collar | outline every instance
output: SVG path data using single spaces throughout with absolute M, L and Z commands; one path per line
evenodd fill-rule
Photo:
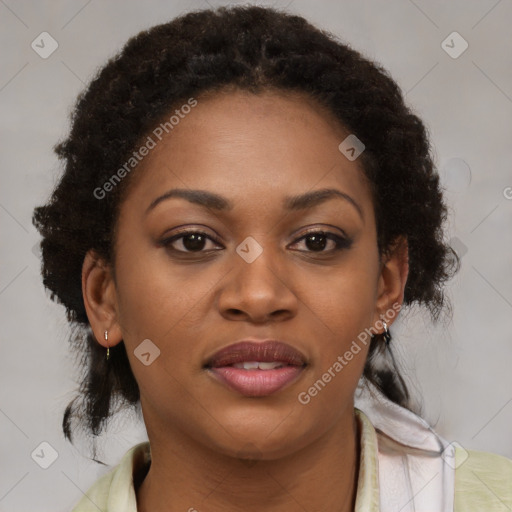
M 128 450 L 121 460 L 118 466 L 114 469 L 110 487 L 108 490 L 106 511 L 111 512 L 137 512 L 137 504 L 134 481 L 137 481 L 137 477 L 149 466 L 151 459 L 151 451 L 149 442 L 142 442 Z
M 435 510 L 439 512 L 453 512 L 455 479 L 455 446 L 445 440 L 434 431 L 427 422 L 411 411 L 398 405 L 387 398 L 371 382 L 362 382 L 355 393 L 355 406 L 363 411 L 376 432 L 378 448 L 379 499 L 381 512 L 414 512 Z
M 356 408 L 354 410 L 359 429 L 360 449 L 360 455 L 359 470 L 355 508 L 355 512 L 379 512 L 379 485 L 378 444 L 377 435 L 375 430 L 367 416 L 360 410 Z
M 453 511 L 455 468 L 455 448 L 437 434 L 422 418 L 392 402 L 368 383 L 356 392 L 354 411 L 359 432 L 360 454 L 355 512 L 411 512 L 423 510 L 435 510 L 441 512 Z M 150 442 L 144 442 L 133 447 L 124 455 L 118 467 L 112 471 L 100 492 L 106 501 L 106 511 L 111 512 L 137 512 L 135 487 L 134 482 L 141 478 L 151 459 Z
M 376 432 L 367 416 L 357 408 L 354 410 L 359 433 L 360 445 L 360 457 L 355 512 L 379 512 L 378 447 Z M 110 512 L 137 512 L 135 487 L 138 480 L 144 476 L 151 459 L 150 442 L 143 442 L 131 448 L 122 458 L 112 477 L 108 493 L 106 510 Z

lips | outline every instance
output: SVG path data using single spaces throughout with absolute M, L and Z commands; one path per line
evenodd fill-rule
M 268 340 L 260 342 L 246 340 L 241 342 L 236 343 L 218 351 L 206 364 L 207 367 L 216 367 L 229 366 L 238 363 L 257 361 L 260 362 L 279 362 L 284 365 L 301 366 L 306 363 L 305 357 L 298 351 L 289 345 L 285 343 L 274 340 Z
M 266 396 L 275 393 L 297 379 L 307 365 L 307 360 L 303 354 L 288 344 L 275 340 L 256 341 L 252 340 L 245 340 L 223 348 L 212 356 L 204 366 L 215 379 L 226 385 L 232 390 L 246 396 L 257 397 Z

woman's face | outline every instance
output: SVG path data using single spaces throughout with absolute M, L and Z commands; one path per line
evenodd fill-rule
M 374 212 L 369 190 L 358 159 L 350 162 L 337 147 L 349 134 L 317 106 L 300 96 L 289 94 L 236 92 L 202 99 L 160 140 L 133 172 L 135 179 L 121 208 L 117 233 L 115 271 L 115 310 L 120 336 L 123 340 L 141 393 L 141 402 L 148 432 L 180 433 L 217 452 L 232 455 L 244 453 L 270 459 L 288 454 L 315 441 L 352 413 L 354 391 L 364 366 L 368 345 L 359 343 L 360 350 L 348 361 L 344 356 L 361 333 L 373 325 L 391 305 L 396 287 L 380 268 Z M 304 366 L 274 370 L 232 369 L 245 384 L 235 389 L 222 380 L 221 372 L 206 366 L 217 351 L 243 339 L 284 341 L 302 355 Z M 222 197 L 219 203 L 206 206 L 179 196 L 163 197 L 176 188 L 185 192 L 200 191 Z M 272 383 L 283 377 L 285 384 L 277 390 L 261 387 L 239 373 L 254 371 Z M 291 198 L 323 189 L 332 189 L 340 192 L 309 203 L 297 200 L 291 209 Z M 307 391 L 330 369 L 331 379 L 313 393 Z M 341 356 L 345 362 L 341 370 L 333 369 Z M 328 237 L 311 236 L 322 230 Z

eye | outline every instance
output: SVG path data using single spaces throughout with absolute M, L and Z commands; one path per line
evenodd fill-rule
M 162 241 L 158 244 L 176 253 L 190 254 L 195 253 L 203 253 L 210 252 L 205 247 L 209 241 L 215 246 L 209 250 L 221 246 L 218 242 L 205 232 L 194 230 L 182 231 Z M 299 249 L 300 252 L 319 253 L 326 254 L 349 248 L 352 244 L 352 240 L 338 235 L 334 233 L 321 230 L 310 231 L 295 241 L 292 245 L 296 245 L 304 240 L 307 250 L 303 250 Z M 326 250 L 329 245 L 331 247 Z
M 196 231 L 191 230 L 187 231 L 183 231 L 169 238 L 164 239 L 159 244 L 173 251 L 181 253 L 202 253 L 205 246 L 208 241 L 214 242 L 218 247 L 218 243 L 211 237 L 207 234 L 201 231 Z
M 294 245 L 304 240 L 306 247 L 310 250 L 302 251 L 300 252 L 306 252 L 329 253 L 349 248 L 352 244 L 352 240 L 338 235 L 334 233 L 320 230 L 310 231 L 309 232 L 295 241 Z M 330 249 L 326 250 L 324 249 L 330 244 Z

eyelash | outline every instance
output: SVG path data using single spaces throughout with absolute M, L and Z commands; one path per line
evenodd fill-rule
M 335 248 L 327 251 L 313 251 L 307 250 L 298 252 L 303 252 L 315 254 L 327 254 L 337 252 L 349 248 L 352 244 L 352 240 L 324 230 L 312 230 L 307 232 L 293 242 L 295 244 L 305 239 L 309 236 L 316 235 L 322 235 L 335 242 Z M 203 250 L 199 251 L 184 251 L 175 249 L 171 247 L 172 243 L 189 235 L 195 234 L 203 237 L 219 245 L 220 243 L 203 231 L 197 230 L 185 230 L 161 241 L 159 244 L 160 245 L 175 253 L 182 254 L 199 255 L 208 252 Z

